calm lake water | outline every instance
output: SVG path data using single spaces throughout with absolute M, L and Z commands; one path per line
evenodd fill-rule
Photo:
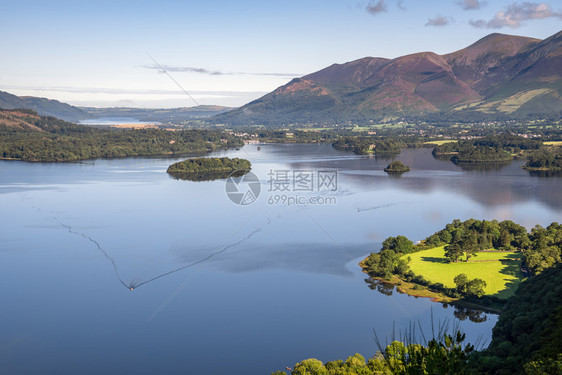
M 19 374 L 155 374 L 266 374 L 310 357 L 326 360 L 343 359 L 358 352 L 368 357 L 376 352 L 373 330 L 382 338 L 391 338 L 394 323 L 397 331 L 419 321 L 429 335 L 432 322 L 455 321 L 454 308 L 394 292 L 390 297 L 369 288 L 357 262 L 376 249 L 387 236 L 402 234 L 417 242 L 457 218 L 510 219 L 529 228 L 562 220 L 562 179 L 533 177 L 520 168 L 520 160 L 498 170 L 464 170 L 449 162 L 433 159 L 430 149 L 406 149 L 397 158 L 413 169 L 398 179 L 381 171 L 392 159 L 363 157 L 331 149 L 330 145 L 261 145 L 261 151 L 254 145 L 215 154 L 248 158 L 261 182 L 261 193 L 255 203 L 243 206 L 232 203 L 225 192 L 225 181 L 193 182 L 171 179 L 165 172 L 168 165 L 181 159 L 145 158 L 89 161 L 80 163 L 44 163 L 0 162 L 0 294 L 0 373 Z M 317 172 L 337 170 L 337 189 L 297 193 L 291 171 Z M 490 339 L 497 316 L 488 314 L 485 322 L 458 321 L 471 342 Z M 277 196 L 318 198 L 323 204 L 293 205 L 274 204 Z M 270 191 L 286 171 L 290 179 L 289 191 Z M 132 292 L 128 285 L 138 285 Z
M 82 120 L 77 123 L 84 125 L 108 126 L 112 125 L 135 124 L 154 124 L 159 122 L 152 122 L 140 121 L 136 118 L 124 117 L 101 117 L 99 118 Z

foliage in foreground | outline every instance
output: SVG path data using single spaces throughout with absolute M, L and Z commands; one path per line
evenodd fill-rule
M 483 372 L 499 374 L 509 374 L 521 372 L 523 366 L 527 374 L 548 373 L 562 373 L 546 371 L 549 367 L 561 369 L 562 365 L 562 301 L 562 265 L 559 264 L 522 283 L 514 296 L 509 299 L 493 330 L 493 337 L 489 348 L 477 356 L 478 369 Z M 542 368 L 545 372 L 536 372 Z
M 364 375 L 387 374 L 467 374 L 469 369 L 468 358 L 475 348 L 469 344 L 463 345 L 465 335 L 457 331 L 454 335 L 444 335 L 439 338 L 430 340 L 426 346 L 414 343 L 406 344 L 400 341 L 394 341 L 383 350 L 367 361 L 362 355 L 358 354 L 348 357 L 345 361 L 339 360 L 323 363 L 315 358 L 307 359 L 297 363 L 292 371 L 291 375 Z M 278 375 L 287 373 L 279 371 L 271 374 Z

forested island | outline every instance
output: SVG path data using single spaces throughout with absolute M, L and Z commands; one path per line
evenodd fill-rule
M 32 110 L 0 110 L 0 159 L 28 161 L 73 161 L 97 158 L 109 158 L 139 156 L 156 156 L 202 154 L 221 148 L 240 147 L 244 144 L 240 138 L 222 131 L 210 130 L 196 130 L 170 131 L 158 129 L 104 129 L 70 123 L 53 117 L 40 116 Z
M 410 167 L 405 165 L 400 161 L 392 161 L 385 169 L 384 167 L 384 171 L 390 174 L 401 174 L 410 171 Z
M 508 165 L 514 159 L 527 159 L 523 168 L 533 172 L 550 172 L 540 174 L 546 176 L 560 175 L 555 172 L 562 172 L 562 150 L 560 146 L 560 141 L 545 142 L 541 139 L 508 132 L 492 131 L 484 132 L 484 135 L 463 136 L 471 139 L 454 139 L 427 141 L 423 141 L 424 137 L 408 135 L 412 132 L 407 129 L 386 130 L 377 136 L 361 134 L 351 135 L 343 131 L 339 137 L 335 131 L 322 133 L 324 140 L 335 139 L 331 144 L 336 150 L 351 151 L 358 155 L 372 155 L 399 154 L 402 148 L 411 147 L 433 147 L 432 153 L 435 158 L 449 160 L 465 169 L 471 170 L 475 169 L 484 170 L 500 168 Z M 556 130 L 552 130 L 555 135 L 559 138 L 561 134 Z M 446 131 L 441 135 L 450 133 Z
M 222 157 L 223 158 L 193 158 L 172 164 L 168 167 L 167 172 L 175 178 L 196 181 L 205 181 L 226 178 L 234 174 L 237 177 L 241 176 L 248 172 L 251 168 L 251 164 L 247 159 Z

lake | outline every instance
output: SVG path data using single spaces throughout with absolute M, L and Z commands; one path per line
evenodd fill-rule
M 345 358 L 357 352 L 369 358 L 377 351 L 373 331 L 382 339 L 419 322 L 427 335 L 431 335 L 431 320 L 459 325 L 471 342 L 489 341 L 497 315 L 485 314 L 485 322 L 455 321 L 455 308 L 393 292 L 390 296 L 371 289 L 357 263 L 371 252 L 377 251 L 386 237 L 402 234 L 417 242 L 455 219 L 510 219 L 529 228 L 537 224 L 545 225 L 562 219 L 561 178 L 538 178 L 521 169 L 521 160 L 498 169 L 471 170 L 431 157 L 431 149 L 406 149 L 396 158 L 413 169 L 400 177 L 390 177 L 382 170 L 393 157 L 366 157 L 332 149 L 330 145 L 264 144 L 213 153 L 218 156 L 242 157 L 251 161 L 262 191 L 253 204 L 234 204 L 225 191 L 225 181 L 195 182 L 177 180 L 164 173 L 169 165 L 183 158 L 137 158 L 87 161 L 79 163 L 32 163 L 0 161 L 0 265 L 1 285 L 0 372 L 34 374 L 155 374 L 268 374 L 311 356 L 325 361 Z
M 158 124 L 158 122 L 154 122 L 139 121 L 138 119 L 130 117 L 102 117 L 98 118 L 83 120 L 79 121 L 78 124 L 87 125 L 103 126 L 126 125 L 139 125 Z

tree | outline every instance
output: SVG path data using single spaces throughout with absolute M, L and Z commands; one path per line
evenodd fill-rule
M 467 289 L 467 285 L 469 282 L 467 275 L 463 273 L 461 273 L 454 278 L 454 283 L 456 284 L 456 288 L 459 293 L 464 294 L 466 293 Z
M 444 248 L 445 250 L 445 257 L 447 257 L 448 258 L 450 262 L 458 262 L 458 260 L 461 256 L 463 252 L 462 248 L 458 242 L 449 245 Z
M 484 290 L 487 284 L 484 280 L 477 278 L 469 280 L 466 274 L 462 273 L 453 278 L 456 285 L 456 289 L 461 295 L 466 296 L 476 297 L 480 298 L 485 294 Z
M 484 280 L 477 278 L 476 278 L 469 281 L 466 286 L 466 294 L 469 296 L 477 297 L 478 298 L 482 297 L 485 293 L 484 289 L 487 285 L 487 284 Z
M 301 361 L 301 362 L 296 364 L 292 372 L 292 375 L 323 375 L 328 373 L 323 363 L 319 360 L 312 358 Z
M 467 232 L 464 236 L 462 240 L 462 244 L 459 244 L 466 254 L 466 260 L 468 261 L 471 256 L 476 254 L 478 252 L 479 248 L 478 243 L 478 239 L 476 233 L 471 231 L 472 232 Z
M 413 242 L 406 237 L 401 235 L 395 237 L 389 237 L 383 241 L 383 250 L 389 249 L 395 251 L 395 252 L 404 254 L 411 253 L 413 249 Z

